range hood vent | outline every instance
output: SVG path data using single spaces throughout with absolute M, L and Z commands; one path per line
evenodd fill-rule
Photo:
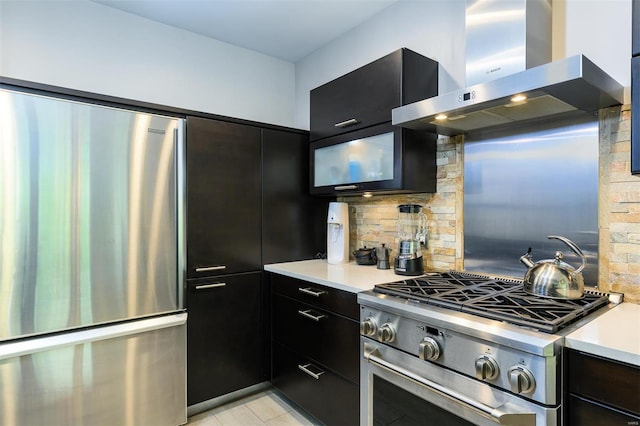
M 544 119 L 569 113 L 596 114 L 599 109 L 623 104 L 623 87 L 583 55 L 579 55 L 538 66 L 504 77 L 406 105 L 392 110 L 392 124 L 407 128 L 426 130 L 445 135 L 456 135 L 515 123 L 527 120 Z
M 466 88 L 454 91 L 394 109 L 392 113 L 392 124 L 408 128 L 428 130 L 446 135 L 455 135 L 533 120 L 568 114 L 595 114 L 599 109 L 621 104 L 623 100 L 623 87 L 584 56 L 579 55 L 551 63 L 551 0 L 467 0 L 465 12 L 466 64 Z

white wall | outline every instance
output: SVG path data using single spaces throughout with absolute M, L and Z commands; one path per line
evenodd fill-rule
M 32 0 L 26 1 L 0 0 L 0 75 L 8 77 L 166 105 L 286 126 L 293 127 L 295 67 L 291 63 L 154 22 L 95 3 L 83 0 Z
M 440 84 L 439 89 L 441 93 L 463 87 L 465 78 L 464 39 L 465 0 L 401 0 L 371 19 L 303 59 L 296 64 L 296 104 L 295 127 L 309 129 L 309 91 L 345 73 L 374 60 L 401 47 L 406 47 L 438 61 L 440 65 Z M 582 53 L 602 68 L 625 87 L 625 103 L 630 103 L 631 13 L 631 0 L 552 0 L 553 10 L 552 56 L 554 60 Z
M 464 86 L 464 0 L 402 0 L 295 64 L 290 63 L 150 21 L 85 0 L 0 0 L 0 75 L 77 89 L 304 129 L 309 129 L 309 90 L 402 47 L 406 47 L 440 62 L 440 91 L 444 92 Z M 553 59 L 584 53 L 624 86 L 626 104 L 630 101 L 631 0 L 553 0 Z
M 629 104 L 631 100 L 630 95 L 631 75 L 630 71 L 631 49 L 631 18 L 632 0 L 553 0 L 553 32 L 552 59 L 555 60 L 579 54 L 583 54 L 625 87 L 625 104 Z

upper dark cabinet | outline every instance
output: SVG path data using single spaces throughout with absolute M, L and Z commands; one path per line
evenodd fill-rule
M 187 117 L 186 161 L 187 189 L 187 278 L 194 278 L 261 270 L 261 195 L 262 191 L 261 170 L 261 128 L 195 117 Z
M 436 134 L 392 126 L 390 122 L 312 142 L 310 146 L 310 185 L 309 192 L 314 195 L 336 196 L 347 193 L 351 195 L 369 193 L 383 194 L 388 193 L 408 193 L 423 192 L 430 193 L 436 191 Z
M 310 137 L 312 141 L 391 121 L 391 110 L 397 107 L 437 95 L 438 89 L 438 63 L 406 48 L 405 47 L 312 90 L 310 94 Z
M 635 174 L 640 174 L 640 56 L 631 58 L 631 96 L 632 100 L 631 129 L 631 172 Z

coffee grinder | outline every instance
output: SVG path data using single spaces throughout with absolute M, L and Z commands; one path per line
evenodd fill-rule
M 394 265 L 394 273 L 401 275 L 420 275 L 424 273 L 423 259 L 421 249 L 421 243 L 424 243 L 427 232 L 427 222 L 426 217 L 421 211 L 422 206 L 415 204 L 405 204 L 397 206 L 399 210 L 398 217 L 398 224 L 399 250 Z

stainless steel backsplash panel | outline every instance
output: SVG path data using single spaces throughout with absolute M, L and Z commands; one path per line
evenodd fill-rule
M 587 267 L 583 272 L 586 286 L 597 286 L 598 265 L 598 123 L 596 117 L 587 121 L 568 120 L 551 122 L 531 128 L 519 127 L 492 133 L 475 133 L 466 138 L 464 151 L 464 270 L 496 274 L 522 278 L 527 269 L 519 262 L 519 257 L 532 247 L 534 260 L 553 258 L 556 251 L 563 251 L 567 263 L 578 266 L 581 262 L 567 247 L 555 240 L 548 240 L 547 235 L 562 235 L 577 243 L 587 257 Z

